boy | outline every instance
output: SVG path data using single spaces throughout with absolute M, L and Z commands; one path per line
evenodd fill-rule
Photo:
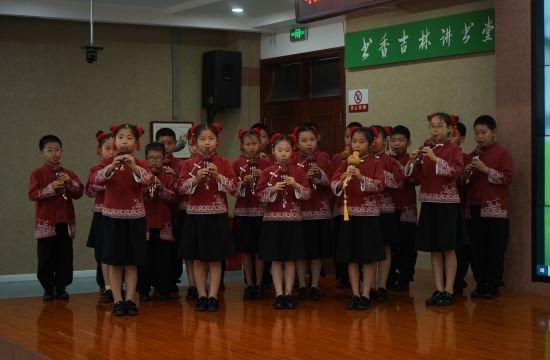
M 146 146 L 145 152 L 148 164 L 155 178 L 153 184 L 146 189 L 144 195 L 147 224 L 148 245 L 147 260 L 147 266 L 140 268 L 139 280 L 140 284 L 140 301 L 146 301 L 150 300 L 149 294 L 151 285 L 154 285 L 162 300 L 168 299 L 170 290 L 173 285 L 173 254 L 178 250 L 174 248 L 173 217 L 173 207 L 176 196 L 173 190 L 175 177 L 166 171 L 163 165 L 165 158 L 165 146 L 160 143 L 152 143 Z
M 37 276 L 44 290 L 43 300 L 48 301 L 56 298 L 65 300 L 70 297 L 65 288 L 72 283 L 73 273 L 73 251 L 72 242 L 75 232 L 75 216 L 72 199 L 78 199 L 82 196 L 84 187 L 79 178 L 72 171 L 62 168 L 60 162 L 62 154 L 62 144 L 60 139 L 53 135 L 46 135 L 39 140 L 39 149 L 43 162 L 43 166 L 33 171 L 30 176 L 28 192 L 29 199 L 36 202 L 35 221 L 35 234 L 37 241 L 37 249 L 38 263 Z
M 399 272 L 398 282 L 395 290 L 400 291 L 407 291 L 409 288 L 409 284 L 413 279 L 417 255 L 415 244 L 415 239 L 417 219 L 416 194 L 415 188 L 419 184 L 409 177 L 407 177 L 403 187 L 393 192 L 396 212 L 398 219 L 399 243 L 392 246 L 392 261 L 395 261 Z M 390 148 L 392 156 L 397 160 L 403 169 L 410 159 L 407 149 L 410 145 L 410 133 L 409 129 L 401 125 L 393 127 L 390 139 Z
M 494 298 L 499 296 L 499 287 L 503 277 L 504 257 L 508 241 L 509 226 L 508 213 L 508 188 L 512 181 L 513 169 L 513 161 L 510 153 L 496 143 L 497 126 L 495 119 L 488 115 L 484 115 L 477 118 L 474 123 L 475 138 L 478 145 L 478 154 L 465 168 L 463 177 L 471 173 L 466 203 L 469 218 L 467 222 L 471 241 L 471 259 L 472 269 L 477 285 L 475 290 L 471 293 L 472 298 Z

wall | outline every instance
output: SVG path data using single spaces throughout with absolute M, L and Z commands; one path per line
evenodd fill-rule
M 283 29 L 271 34 L 262 34 L 261 41 L 261 59 L 266 59 L 327 49 L 340 47 L 344 47 L 344 22 L 337 19 L 330 19 L 331 23 L 321 22 L 306 24 L 308 28 L 308 38 L 306 41 L 290 42 L 290 28 Z
M 94 135 L 98 129 L 106 129 L 115 122 L 138 122 L 148 131 L 148 121 L 170 120 L 172 116 L 172 32 L 176 31 L 176 60 L 180 68 L 180 76 L 174 80 L 179 91 L 175 101 L 182 121 L 199 121 L 205 117 L 200 104 L 201 82 L 201 57 L 203 51 L 218 49 L 238 50 L 243 52 L 243 66 L 242 107 L 222 113 L 217 118 L 224 126 L 221 153 L 234 158 L 239 152 L 238 145 L 233 141 L 237 128 L 251 124 L 259 118 L 259 79 L 260 35 L 229 32 L 162 28 L 139 26 L 96 24 L 96 39 L 106 48 L 99 56 L 99 63 L 92 65 L 87 64 L 80 46 L 88 40 L 88 26 L 84 23 L 0 17 L 0 116 L 3 130 L 0 134 L 0 148 L 4 161 L 0 174 L 3 181 L 3 200 L 5 205 L 0 210 L 2 233 L 0 237 L 0 275 L 36 272 L 36 241 L 33 236 L 34 204 L 27 199 L 27 185 L 30 172 L 41 165 L 36 142 L 43 134 L 54 133 L 62 138 L 65 152 L 62 162 L 68 168 L 75 170 L 84 182 L 90 166 L 96 162 Z M 76 202 L 77 234 L 74 242 L 75 270 L 94 268 L 92 250 L 85 248 L 91 217 L 92 200 L 85 198 Z M 143 142 L 148 142 L 150 134 L 146 133 Z
M 396 125 L 401 124 L 407 126 L 411 131 L 412 149 L 417 149 L 429 135 L 427 127 L 426 116 L 431 112 L 442 111 L 458 115 L 470 133 L 463 147 L 468 152 L 476 146 L 472 134 L 472 124 L 476 117 L 482 114 L 495 115 L 494 63 L 495 57 L 494 53 L 465 56 L 405 63 L 346 71 L 346 89 L 369 88 L 369 111 L 365 113 L 347 113 L 347 122 L 358 121 L 364 124 Z M 426 9 L 426 2 L 418 1 L 413 4 L 407 3 L 392 10 L 364 11 L 348 16 L 346 23 L 346 32 L 350 32 L 433 18 L 494 7 L 492 1 L 477 1 L 456 5 L 449 5 L 449 0 L 436 9 L 432 4 Z M 418 268 L 429 269 L 431 265 L 428 254 L 419 253 Z

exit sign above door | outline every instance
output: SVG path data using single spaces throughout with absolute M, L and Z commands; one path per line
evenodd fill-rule
M 291 42 L 295 42 L 307 40 L 308 36 L 308 28 L 306 27 L 298 27 L 290 30 L 290 40 Z

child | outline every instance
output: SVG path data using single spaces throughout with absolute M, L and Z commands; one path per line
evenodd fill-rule
M 182 246 L 180 255 L 187 260 L 193 260 L 194 275 L 199 296 L 196 306 L 197 311 L 218 311 L 218 294 L 222 273 L 221 262 L 234 254 L 234 246 L 228 223 L 227 193 L 233 193 L 235 189 L 235 177 L 229 161 L 216 154 L 221 126 L 215 123 L 210 126 L 204 124 L 193 127 L 192 138 L 196 141 L 197 153 L 182 165 L 180 172 L 180 177 L 176 186 L 180 194 L 188 194 L 187 213 L 183 230 Z M 207 274 L 211 280 L 207 291 Z
M 241 156 L 233 162 L 233 170 L 237 177 L 236 195 L 237 199 L 234 212 L 234 235 L 236 243 L 236 249 L 243 254 L 243 269 L 247 286 L 243 295 L 244 300 L 255 299 L 263 299 L 264 293 L 262 282 L 262 276 L 264 269 L 263 261 L 257 257 L 262 226 L 262 221 L 264 208 L 255 194 L 255 187 L 263 169 L 269 166 L 267 160 L 259 158 L 260 131 L 256 129 L 248 130 L 241 129 L 238 134 L 242 152 Z
M 351 129 L 355 128 L 359 128 L 363 125 L 357 122 L 351 122 L 346 127 L 344 138 L 345 147 L 343 151 L 332 156 L 332 160 L 334 168 L 335 169 L 339 168 L 342 162 L 348 158 L 351 154 Z M 349 287 L 348 268 L 348 263 L 340 263 L 335 261 L 336 288 L 342 288 Z M 335 236 L 336 244 L 339 231 L 340 220 L 337 214 L 333 211 L 333 236 Z M 333 205 L 333 209 L 334 211 L 334 203 Z
M 265 124 L 261 123 L 257 123 L 251 126 L 251 130 L 256 130 L 260 131 L 260 157 L 270 162 L 271 164 L 275 162 L 273 155 L 270 149 L 270 143 L 269 130 Z
M 178 143 L 175 132 L 169 128 L 161 128 L 155 133 L 155 141 L 164 145 L 166 154 L 163 165 L 171 169 L 175 177 L 179 174 L 179 170 L 184 160 L 177 158 L 172 154 Z M 172 276 L 173 278 L 170 290 L 177 298 L 179 289 L 178 284 L 180 280 L 183 271 L 183 259 L 179 259 L 179 251 L 174 251 L 172 254 L 172 258 L 171 262 L 173 265 Z M 181 215 L 176 203 L 174 201 L 175 227 L 174 225 L 175 238 L 178 239 L 177 232 L 183 225 L 184 213 Z M 179 244 L 175 244 L 172 249 L 176 250 L 179 248 Z M 184 199 L 178 199 L 180 206 L 184 201 Z M 163 172 L 169 172 L 169 170 L 165 168 Z M 188 140 L 187 145 L 190 149 L 190 144 Z M 181 220 L 181 224 L 177 223 Z
M 413 279 L 414 272 L 417 256 L 415 245 L 415 237 L 417 226 L 416 192 L 415 188 L 418 184 L 410 177 L 404 179 L 404 183 L 402 188 L 394 190 L 393 195 L 398 223 L 399 242 L 392 247 L 392 258 L 397 264 L 397 269 L 399 273 L 397 286 L 394 290 L 401 291 L 405 291 L 409 290 L 409 284 Z M 410 159 L 407 149 L 410 145 L 410 133 L 409 129 L 401 125 L 392 128 L 390 143 L 390 147 L 392 155 L 400 164 L 402 170 Z
M 396 288 L 397 276 L 397 266 L 396 259 L 392 259 L 392 248 L 399 242 L 398 221 L 395 211 L 395 206 L 393 198 L 393 192 L 398 189 L 402 188 L 403 184 L 404 176 L 399 163 L 385 152 L 388 146 L 388 140 L 391 135 L 392 128 L 389 126 L 383 126 L 376 125 L 372 127 L 377 134 L 373 148 L 375 158 L 382 162 L 384 175 L 384 190 L 380 195 L 380 224 L 385 247 L 385 260 L 378 264 L 378 287 L 375 294 L 377 300 L 382 301 L 386 301 L 388 297 L 387 287 Z M 393 270 L 391 274 L 389 270 Z
M 101 258 L 102 250 L 101 246 L 102 224 L 102 209 L 105 195 L 104 190 L 104 186 L 95 185 L 95 179 L 97 171 L 103 167 L 101 162 L 95 165 L 90 169 L 88 179 L 85 188 L 86 195 L 94 199 L 93 212 L 93 218 L 86 246 L 94 248 L 94 255 L 97 265 L 97 271 L 96 278 L 97 282 L 100 287 L 100 294 L 101 302 L 107 303 L 113 301 L 113 297 L 109 277 L 109 268 L 107 264 L 101 264 Z M 97 154 L 101 156 L 102 161 L 115 155 L 114 142 L 114 136 L 98 130 L 96 137 L 98 143 L 97 150 Z
M 371 306 L 370 291 L 374 281 L 374 263 L 384 260 L 385 252 L 379 217 L 380 213 L 379 194 L 384 190 L 384 175 L 382 162 L 376 159 L 372 153 L 374 137 L 377 133 L 375 129 L 360 127 L 351 129 L 350 134 L 352 136 L 351 151 L 359 153 L 355 159 L 356 165 L 348 165 L 348 162 L 343 161 L 332 177 L 332 189 L 339 198 L 336 208 L 341 217 L 336 256 L 336 261 L 348 262 L 348 269 L 353 295 L 346 305 L 348 310 L 365 310 Z M 362 266 L 363 276 L 363 288 L 360 292 L 360 266 Z M 342 193 L 344 193 L 344 201 L 342 201 Z M 349 212 L 349 222 L 346 217 Z
M 143 134 L 142 128 L 138 126 L 127 124 L 112 126 L 111 131 L 115 137 L 116 157 L 106 159 L 102 162 L 103 168 L 98 171 L 96 177 L 96 184 L 105 186 L 105 201 L 102 209 L 103 219 L 102 262 L 110 265 L 109 274 L 114 300 L 113 312 L 114 316 L 137 315 L 138 311 L 135 297 L 138 277 L 137 266 L 144 265 L 146 261 L 146 217 L 143 196 L 143 189 L 151 184 L 153 178 L 145 161 L 135 158 L 132 153 L 139 148 L 139 139 Z M 126 287 L 126 300 L 122 298 L 121 287 L 123 274 Z
M 294 309 L 296 306 L 292 297 L 292 292 L 295 274 L 295 261 L 305 258 L 305 247 L 301 221 L 301 201 L 306 200 L 311 196 L 306 175 L 296 166 L 292 164 L 292 149 L 295 142 L 291 135 L 287 136 L 276 134 L 272 137 L 273 153 L 277 162 L 263 170 L 255 192 L 265 206 L 259 252 L 261 260 L 272 262 L 272 273 L 276 296 L 274 304 L 274 309 Z M 284 270 L 284 292 L 283 289 L 283 266 Z
M 470 255 L 469 257 L 470 250 L 469 245 L 466 244 L 456 249 L 457 265 L 457 270 L 454 283 L 454 291 L 461 294 L 467 286 L 467 283 L 464 278 L 467 274 L 468 268 L 470 264 Z M 461 147 L 465 140 L 467 130 L 464 124 L 457 120 L 456 129 L 451 135 L 451 142 Z M 466 186 L 460 182 L 460 177 L 457 184 L 459 194 L 461 201 L 461 211 L 463 215 L 465 211 L 466 195 Z M 469 155 L 463 152 L 462 153 L 464 164 L 470 163 Z
M 316 127 L 311 124 L 305 124 L 295 129 L 294 135 L 298 140 L 298 150 L 295 154 L 295 164 L 306 173 L 311 189 L 311 197 L 301 202 L 302 220 L 302 229 L 304 238 L 306 254 L 305 259 L 297 261 L 297 270 L 299 282 L 298 297 L 301 301 L 309 298 L 313 300 L 319 300 L 321 296 L 319 288 L 319 280 L 321 273 L 322 260 L 333 256 L 334 250 L 334 244 L 332 234 L 332 212 L 330 194 L 330 180 L 335 169 L 329 156 L 318 150 L 318 139 L 320 135 Z M 311 287 L 308 294 L 306 279 L 306 272 L 309 264 L 311 269 Z
M 417 233 L 417 250 L 431 252 L 432 268 L 436 289 L 432 296 L 425 301 L 427 305 L 447 306 L 454 302 L 453 284 L 456 272 L 456 262 L 455 249 L 467 242 L 467 237 L 463 218 L 460 212 L 460 200 L 456 184 L 456 180 L 463 169 L 463 160 L 460 148 L 456 145 L 450 142 L 449 138 L 455 124 L 450 116 L 445 113 L 436 113 L 428 116 L 430 137 L 420 150 L 414 151 L 411 155 L 412 159 L 407 165 L 414 164 L 413 177 L 418 176 L 420 183 L 420 194 L 421 208 Z
M 470 217 L 468 221 L 469 233 L 471 237 L 471 252 L 472 268 L 477 284 L 476 288 L 472 294 L 472 298 L 494 298 L 499 296 L 499 287 L 503 277 L 504 260 L 508 239 L 509 226 L 508 213 L 508 188 L 512 180 L 513 170 L 513 161 L 509 152 L 496 143 L 497 127 L 496 121 L 490 116 L 484 115 L 477 118 L 474 123 L 475 137 L 478 147 L 470 156 L 472 161 L 466 166 L 464 176 L 470 176 L 470 184 L 467 197 L 467 207 Z
M 72 242 L 75 232 L 75 215 L 72 200 L 81 198 L 83 191 L 83 186 L 78 177 L 71 171 L 61 167 L 60 160 L 63 152 L 61 140 L 57 136 L 51 135 L 46 135 L 39 140 L 39 148 L 43 162 L 43 166 L 33 171 L 30 176 L 28 192 L 29 199 L 36 202 L 35 221 L 35 234 L 37 241 L 37 248 L 38 262 L 37 277 L 44 290 L 43 300 L 48 301 L 56 298 L 65 300 L 70 297 L 65 288 L 72 283 L 73 273 L 73 251 Z
M 139 281 L 140 301 L 150 301 L 151 284 L 155 286 L 155 290 L 159 293 L 160 300 L 168 300 L 169 292 L 173 284 L 173 254 L 177 251 L 174 247 L 173 218 L 173 206 L 176 196 L 173 190 L 175 179 L 174 175 L 163 166 L 165 158 L 165 146 L 160 143 L 152 143 L 147 145 L 145 153 L 149 167 L 154 177 L 152 184 L 144 190 L 146 216 L 147 220 L 147 238 L 148 242 L 147 253 L 148 260 L 145 266 L 139 267 Z

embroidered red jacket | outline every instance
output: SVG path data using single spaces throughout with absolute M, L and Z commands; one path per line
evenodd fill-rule
M 497 144 L 495 144 L 482 148 L 480 160 L 490 168 L 487 175 L 475 169 L 472 174 L 467 194 L 467 206 L 481 206 L 481 216 L 488 218 L 507 218 L 509 206 L 508 201 L 508 188 L 512 181 L 513 171 L 513 161 L 510 153 L 505 149 Z
M 342 152 L 341 152 L 333 155 L 331 159 L 333 163 L 335 169 L 339 168 L 343 160 L 346 160 L 343 155 Z
M 64 188 L 54 190 L 53 181 L 57 180 L 56 172 L 52 167 L 44 165 L 31 173 L 29 182 L 28 193 L 29 199 L 36 202 L 35 219 L 35 238 L 40 239 L 56 236 L 55 225 L 61 223 L 66 223 L 69 227 L 69 235 L 74 238 L 75 228 L 75 214 L 72 199 L 78 199 L 82 196 L 84 187 L 76 174 L 67 168 L 62 170 L 70 177 L 71 181 L 65 184 Z M 68 198 L 64 199 L 63 194 Z
M 256 195 L 265 206 L 263 221 L 302 221 L 301 206 L 301 202 L 310 198 L 311 192 L 306 175 L 296 165 L 290 164 L 286 166 L 276 163 L 264 169 L 256 188 Z M 287 185 L 283 191 L 279 191 L 270 195 L 270 187 L 283 180 L 285 176 L 292 176 L 298 184 L 297 190 Z
M 294 164 L 306 174 L 312 165 L 317 165 L 321 171 L 313 178 L 308 180 L 311 191 L 311 197 L 307 200 L 302 200 L 301 207 L 303 221 L 304 220 L 328 219 L 332 218 L 332 206 L 331 179 L 334 172 L 334 167 L 328 154 L 321 151 L 317 151 L 309 157 L 301 152 L 295 152 L 294 160 Z
M 97 212 L 101 213 L 102 211 L 105 195 L 105 187 L 101 185 L 97 185 L 95 182 L 96 176 L 98 171 L 104 167 L 100 164 L 98 164 L 90 168 L 88 177 L 87 182 L 85 186 L 85 194 L 89 197 L 94 199 L 93 212 Z
M 173 189 L 175 181 L 175 176 L 163 170 L 161 173 L 155 176 L 160 180 L 161 185 L 155 185 L 153 184 L 148 187 L 143 189 L 144 193 L 145 207 L 147 222 L 147 239 L 149 239 L 149 229 L 160 229 L 160 240 L 174 241 L 173 232 L 173 206 L 177 198 Z
M 134 219 L 146 217 L 142 189 L 151 184 L 153 177 L 149 169 L 147 162 L 136 158 L 136 164 L 139 168 L 139 176 L 135 175 L 128 165 L 113 172 L 107 178 L 106 173 L 108 166 L 112 163 L 114 158 L 104 159 L 102 163 L 103 168 L 98 171 L 96 175 L 96 184 L 105 186 L 105 199 L 102 211 L 103 215 L 113 218 L 126 219 Z
M 182 165 L 184 161 L 183 159 L 177 158 L 172 154 L 167 154 L 164 161 L 164 165 L 170 167 L 177 175 L 179 172 L 180 168 Z
M 230 162 L 226 159 L 216 154 L 215 154 L 208 160 L 217 166 L 220 178 L 217 182 L 213 177 L 209 177 L 206 183 L 202 181 L 193 186 L 193 180 L 196 175 L 198 170 L 206 166 L 206 162 L 202 154 L 196 154 L 191 158 L 184 162 L 180 170 L 180 175 L 176 187 L 178 194 L 188 194 L 187 214 L 218 214 L 227 213 L 228 209 L 227 202 L 227 193 L 234 193 L 236 186 L 235 176 Z
M 255 179 L 252 183 L 244 181 L 245 176 L 249 175 L 253 167 L 263 171 L 266 168 L 270 166 L 268 160 L 260 158 L 251 159 L 246 157 L 245 155 L 242 155 L 232 163 L 232 167 L 237 179 L 235 195 L 237 198 L 234 210 L 234 216 L 258 217 L 262 217 L 264 213 L 264 206 L 255 194 L 255 188 L 259 178 Z
M 464 166 L 462 154 L 460 147 L 447 140 L 433 150 L 437 158 L 437 163 L 425 156 L 423 161 L 415 166 L 412 176 L 417 178 L 420 183 L 420 191 L 419 200 L 422 202 L 447 203 L 460 203 L 460 198 L 458 193 L 456 181 L 462 171 Z
M 360 178 L 354 177 L 349 181 L 346 192 L 347 194 L 348 211 L 351 216 L 380 216 L 380 194 L 384 189 L 384 172 L 382 162 L 370 156 L 363 156 L 360 165 L 358 166 L 361 176 Z M 335 207 L 335 213 L 342 214 L 343 196 L 343 189 L 337 190 L 337 186 L 343 173 L 347 170 L 348 166 L 346 162 L 342 162 L 333 175 L 332 180 L 332 188 L 334 193 L 338 198 Z
M 393 191 L 392 193 L 395 205 L 395 209 L 400 212 L 400 222 L 417 223 L 417 215 L 416 192 L 415 188 L 419 184 L 411 177 L 404 177 L 404 182 L 402 187 Z M 405 166 L 410 159 L 410 155 L 407 153 L 400 153 L 392 156 L 398 161 L 402 174 Z
M 390 156 L 384 152 L 375 155 L 375 158 L 381 161 L 384 171 L 384 190 L 380 195 L 380 213 L 391 213 L 395 212 L 395 205 L 393 197 L 393 193 L 395 190 L 403 187 L 404 175 L 398 162 Z

